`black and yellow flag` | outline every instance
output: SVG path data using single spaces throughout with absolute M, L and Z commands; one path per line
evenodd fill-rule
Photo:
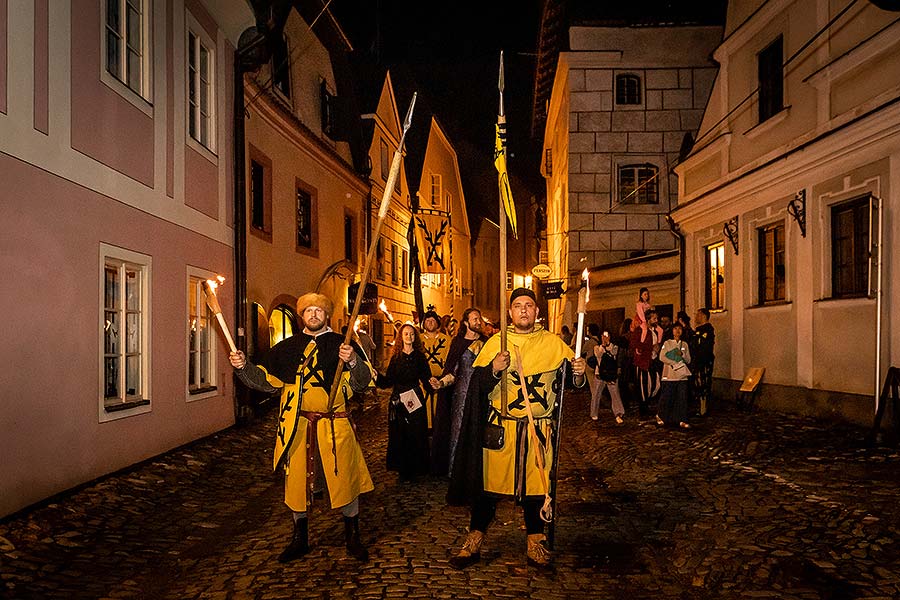
M 509 183 L 507 168 L 506 121 L 505 116 L 500 114 L 496 126 L 496 133 L 494 155 L 494 163 L 498 173 L 499 191 L 507 217 L 508 222 L 512 230 L 513 235 L 517 240 L 517 224 L 515 207 Z

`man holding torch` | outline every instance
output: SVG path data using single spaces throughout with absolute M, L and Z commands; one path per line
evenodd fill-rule
M 560 397 L 564 377 L 569 376 L 569 360 L 576 387 L 584 387 L 585 359 L 573 356 L 573 352 L 560 338 L 536 323 L 539 310 L 534 292 L 523 287 L 511 292 L 509 315 L 513 325 L 506 332 L 512 352 L 502 350 L 500 336 L 495 335 L 486 342 L 475 360 L 459 442 L 453 464 L 448 500 L 452 504 L 466 504 L 471 507 L 470 530 L 461 550 L 450 561 L 451 566 L 462 569 L 478 561 L 485 533 L 495 514 L 497 501 L 502 497 L 513 497 L 523 506 L 527 537 L 526 553 L 528 564 L 539 567 L 549 567 L 551 558 L 544 533 L 544 522 L 552 519 L 549 476 L 555 450 L 550 442 L 554 425 L 551 420 Z M 500 380 L 507 379 L 506 398 L 502 398 Z
M 328 324 L 333 310 L 332 300 L 320 294 L 308 292 L 297 300 L 297 311 L 303 322 L 303 331 L 282 341 L 272 348 L 260 365 L 250 363 L 241 351 L 230 352 L 229 358 L 239 380 L 249 388 L 269 393 L 282 391 L 273 466 L 285 471 L 285 502 L 293 513 L 294 529 L 290 543 L 278 557 L 279 562 L 287 562 L 301 557 L 309 551 L 307 510 L 312 500 L 317 475 L 323 477 L 331 507 L 340 508 L 344 518 L 346 546 L 349 554 L 361 561 L 368 560 L 368 552 L 360 541 L 358 494 L 371 491 L 374 487 L 351 422 L 347 403 L 352 394 L 362 392 L 372 379 L 372 371 L 364 354 L 355 342 L 345 343 L 343 336 L 332 331 Z M 339 394 L 329 403 L 329 387 L 340 365 Z

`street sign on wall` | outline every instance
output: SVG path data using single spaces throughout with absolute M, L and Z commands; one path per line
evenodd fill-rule
M 545 264 L 537 264 L 532 269 L 532 275 L 539 279 L 545 279 L 551 275 L 552 271 L 551 267 Z
M 563 281 L 558 281 L 554 282 L 542 283 L 544 298 L 548 300 L 561 298 L 565 291 L 563 288 Z
M 378 288 L 377 284 L 371 283 L 367 283 L 363 296 L 362 303 L 358 314 L 370 315 L 378 313 Z M 348 285 L 348 311 L 352 313 L 359 286 L 359 282 Z

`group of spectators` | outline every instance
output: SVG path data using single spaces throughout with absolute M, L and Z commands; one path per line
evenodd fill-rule
M 689 407 L 694 404 L 697 416 L 705 416 L 708 412 L 714 360 L 715 330 L 709 322 L 710 311 L 705 308 L 698 309 L 695 315 L 696 329 L 692 327 L 692 320 L 685 311 L 678 312 L 674 321 L 668 315 L 660 315 L 651 304 L 649 290 L 641 287 L 633 318 L 626 318 L 617 332 L 602 331 L 596 323 L 588 324 L 586 337 L 582 340 L 582 356 L 587 359 L 591 397 L 590 415 L 593 420 L 599 420 L 600 406 L 604 391 L 608 391 L 613 415 L 618 424 L 624 424 L 625 404 L 637 405 L 639 417 L 647 417 L 653 414 L 658 425 L 689 429 Z M 576 341 L 568 326 L 563 326 L 560 335 L 567 344 L 574 345 Z

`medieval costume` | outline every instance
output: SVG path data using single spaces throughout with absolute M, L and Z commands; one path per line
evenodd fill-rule
M 338 393 L 329 413 L 329 394 L 340 360 L 337 354 L 344 338 L 326 327 L 316 335 L 300 333 L 284 340 L 272 348 L 258 366 L 248 363 L 236 371 L 238 378 L 250 388 L 270 393 L 281 390 L 281 398 L 273 465 L 274 469 L 283 468 L 285 473 L 285 502 L 294 513 L 295 519 L 294 539 L 279 559 L 285 562 L 308 552 L 308 524 L 306 513 L 312 501 L 317 472 L 323 476 L 331 508 L 354 507 L 344 515 L 348 550 L 363 561 L 368 555 L 359 542 L 358 495 L 373 490 L 374 486 L 361 451 L 347 405 L 354 393 L 362 391 L 371 382 L 372 372 L 361 349 L 353 342 L 357 361 L 342 372 Z
M 448 335 L 439 331 L 431 332 L 425 331 L 421 334 L 425 355 L 430 371 L 430 376 L 441 377 L 445 366 L 451 341 Z M 439 409 L 440 395 L 434 391 L 429 391 L 426 397 L 427 428 L 430 432 L 434 426 L 435 414 Z M 429 311 L 424 318 L 435 318 L 438 324 L 440 321 L 436 313 Z
M 388 433 L 387 466 L 389 470 L 397 471 L 401 481 L 408 481 L 419 475 L 428 473 L 429 457 L 425 403 L 426 393 L 432 391 L 429 381 L 431 374 L 426 358 L 421 351 L 413 349 L 410 353 L 401 351 L 392 357 L 385 374 L 378 377 L 377 384 L 380 388 L 393 388 L 388 405 Z
M 691 351 L 694 357 L 694 393 L 699 403 L 699 412 L 701 416 L 706 415 L 711 394 L 712 380 L 714 361 L 715 330 L 711 323 L 707 322 L 698 326 L 694 332 L 691 347 Z
M 523 506 L 528 537 L 528 557 L 531 564 L 533 552 L 541 551 L 549 555 L 544 548 L 543 522 L 539 516 L 545 493 L 541 472 L 537 465 L 535 447 L 529 434 L 526 407 L 520 384 L 520 377 L 524 377 L 538 437 L 541 441 L 547 476 L 553 462 L 552 419 L 573 352 L 559 337 L 536 325 L 532 332 L 523 334 L 510 327 L 507 338 L 512 360 L 508 369 L 499 375 L 507 378 L 507 414 L 503 415 L 500 379 L 494 376 L 492 361 L 500 351 L 500 335 L 495 335 L 486 342 L 473 363 L 474 368 L 468 389 L 458 444 L 455 453 L 448 496 L 449 504 L 472 506 L 469 537 L 474 537 L 474 552 L 463 558 L 470 539 L 453 566 L 462 568 L 475 560 L 487 526 L 493 518 L 497 500 L 501 497 L 512 496 Z M 517 347 L 522 356 L 523 365 L 518 365 L 513 350 Z

